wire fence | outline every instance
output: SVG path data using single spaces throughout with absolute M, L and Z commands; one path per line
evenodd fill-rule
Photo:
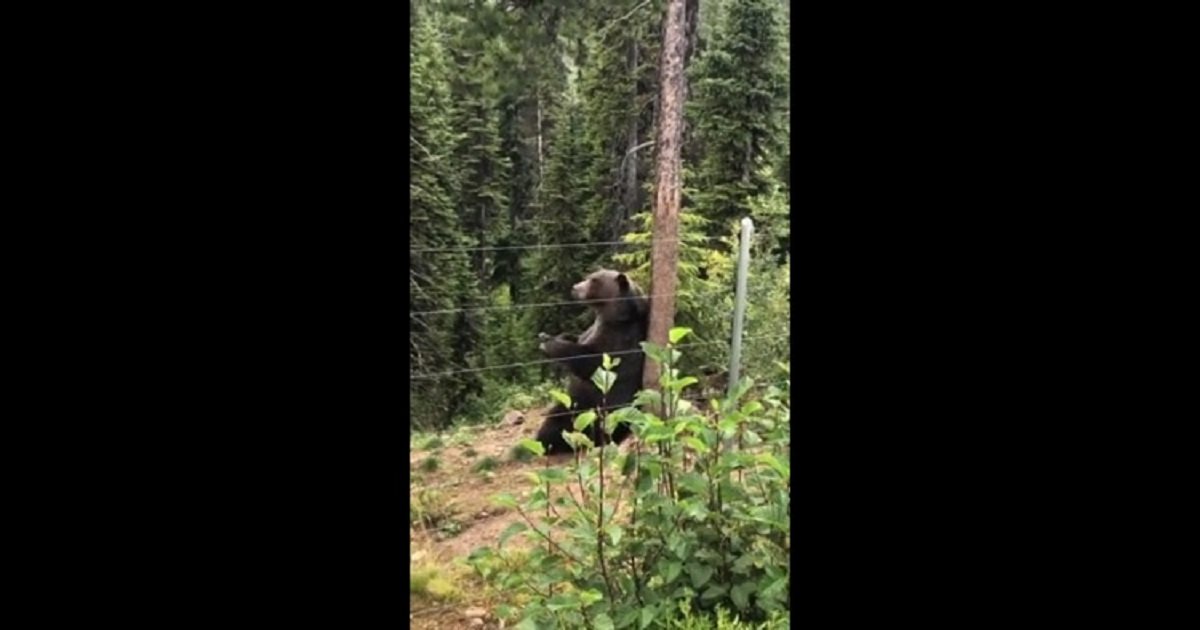
M 511 310 L 527 308 L 545 307 L 597 303 L 604 303 L 674 296 L 688 296 L 686 293 L 677 292 L 676 293 L 649 295 L 640 295 L 623 297 L 586 300 L 575 300 L 539 303 L 527 303 L 511 305 L 500 305 L 458 308 L 454 309 L 444 309 L 410 312 L 410 317 L 438 314 L 444 314 L 475 311 L 500 310 Z M 711 293 L 695 297 L 709 297 L 718 293 Z
M 700 392 L 684 394 L 678 399 L 693 403 L 701 403 L 708 400 L 725 398 L 726 392 L 722 391 L 715 396 L 707 396 Z M 788 381 L 770 382 L 755 382 L 749 391 L 761 391 L 773 386 L 780 389 L 786 389 L 789 385 Z M 635 407 L 635 403 L 630 402 L 617 405 L 590 407 L 585 410 L 601 412 L 607 412 L 625 408 Z M 578 414 L 581 409 L 574 409 L 551 413 L 547 413 L 542 416 L 546 418 Z
M 410 253 L 442 253 L 453 252 L 486 251 L 529 250 L 608 246 L 645 246 L 654 243 L 673 242 L 680 243 L 692 241 L 708 241 L 719 240 L 723 237 L 714 237 L 704 236 L 698 237 L 667 239 L 661 239 L 646 241 L 604 241 L 596 242 L 518 245 L 486 246 L 440 247 L 410 249 Z
M 528 366 L 562 362 L 565 359 L 540 359 L 526 362 L 469 368 L 433 373 L 412 375 L 409 380 L 423 380 L 446 377 L 459 374 L 501 369 L 509 369 Z M 613 357 L 625 355 L 642 353 L 641 348 L 629 350 L 579 355 L 572 355 L 569 359 L 602 357 L 605 353 Z M 675 345 L 671 347 L 675 349 L 729 343 L 727 339 L 718 341 L 696 342 Z M 742 341 L 748 341 L 762 339 L 780 339 L 789 337 L 791 335 L 767 335 L 752 337 L 744 337 Z
M 693 295 L 686 292 L 678 291 L 673 293 L 588 300 L 577 300 L 499 305 L 484 305 L 410 312 L 411 321 L 428 329 L 428 324 L 423 323 L 421 318 L 431 315 L 481 311 L 497 311 L 571 306 L 673 296 L 705 299 L 726 293 L 718 292 Z M 618 246 L 648 246 L 658 242 L 689 242 L 724 241 L 727 237 L 715 236 L 639 241 L 609 241 L 578 243 L 546 243 L 526 245 L 511 245 L 410 248 L 410 254 L 484 251 L 527 250 Z M 474 367 L 434 372 L 412 374 L 409 378 L 413 381 L 426 381 L 464 374 L 560 363 L 565 360 L 545 358 L 521 362 Z M 641 348 L 628 350 L 572 356 L 567 359 L 602 357 L 605 353 L 613 357 L 642 353 Z M 678 349 L 731 343 L 728 339 L 713 341 L 692 342 L 673 346 Z M 789 334 L 742 337 L 742 342 L 789 338 Z

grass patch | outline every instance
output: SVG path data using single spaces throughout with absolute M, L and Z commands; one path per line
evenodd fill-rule
M 474 441 L 474 436 L 470 429 L 464 427 L 457 430 L 451 437 L 449 443 L 454 446 L 470 446 Z
M 410 495 L 410 527 L 417 526 L 433 533 L 435 538 L 442 539 L 454 537 L 468 527 L 458 519 L 458 508 L 454 501 L 440 491 L 431 489 L 423 489 L 414 494 Z
M 492 456 L 486 456 L 473 466 L 473 471 L 479 473 L 492 471 L 499 466 L 499 460 Z
M 452 564 L 432 562 L 426 558 L 427 554 L 423 550 L 418 550 L 413 553 L 410 563 L 410 595 L 445 602 L 457 601 L 462 599 L 463 589 L 460 585 L 463 576 L 462 571 Z
M 430 456 L 422 460 L 419 466 L 421 471 L 428 473 L 436 472 L 440 465 L 440 461 L 435 456 Z
M 410 594 L 428 597 L 432 599 L 443 600 L 457 600 L 460 596 L 460 591 L 451 579 L 436 567 L 427 566 L 422 568 L 412 568 L 410 582 Z
M 526 462 L 532 461 L 535 456 L 533 452 L 525 448 L 518 443 L 510 448 L 509 453 L 509 458 L 511 461 Z

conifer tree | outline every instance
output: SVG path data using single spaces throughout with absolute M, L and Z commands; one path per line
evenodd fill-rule
M 694 67 L 691 80 L 693 102 L 689 108 L 689 117 L 702 157 L 689 188 L 689 196 L 698 212 L 713 221 L 710 234 L 721 234 L 750 211 L 749 198 L 769 192 L 772 177 L 762 167 L 774 165 L 786 141 L 781 114 L 787 94 L 787 70 L 783 53 L 783 27 L 780 4 L 775 0 L 723 0 L 718 22 L 713 28 L 713 37 Z
M 591 193 L 587 176 L 588 155 L 583 136 L 583 122 L 578 99 L 568 98 L 558 111 L 559 127 L 548 155 L 545 179 L 540 204 L 534 208 L 536 231 L 539 243 L 547 245 L 532 251 L 529 276 L 538 288 L 538 301 L 555 302 L 569 300 L 571 287 L 590 271 L 590 259 L 585 247 L 557 247 L 561 245 L 580 242 L 577 220 L 581 209 L 587 206 Z M 587 315 L 571 308 L 549 307 L 535 309 L 530 320 L 536 331 L 552 334 L 576 329 Z
M 471 294 L 474 283 L 466 255 L 460 249 L 470 243 L 461 230 L 454 203 L 459 184 L 452 163 L 452 149 L 457 139 L 449 121 L 453 109 L 449 91 L 446 60 L 435 21 L 420 7 L 414 7 L 410 13 L 412 51 L 410 109 L 410 249 L 409 295 L 412 312 L 455 309 L 463 304 L 463 296 Z M 471 365 L 471 352 L 456 341 L 456 334 L 467 326 L 459 313 L 414 316 L 410 318 L 410 363 L 414 376 L 458 370 Z M 455 412 L 462 393 L 478 387 L 478 378 L 467 374 L 454 377 L 412 380 L 412 424 L 419 426 L 437 426 L 447 423 Z
M 594 242 L 615 241 L 632 226 L 632 216 L 642 210 L 649 199 L 644 192 L 649 177 L 653 154 L 649 147 L 653 138 L 653 102 L 658 90 L 656 75 L 661 0 L 645 3 L 632 0 L 598 4 L 589 19 L 593 27 L 586 40 L 587 62 L 581 70 L 580 88 L 584 109 L 584 126 L 591 167 L 589 174 L 592 197 L 585 214 L 587 233 Z M 594 264 L 609 264 L 610 248 L 592 251 Z

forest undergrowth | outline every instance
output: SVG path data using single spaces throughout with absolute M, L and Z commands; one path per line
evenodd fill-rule
M 511 411 L 498 424 L 414 436 L 410 459 L 413 481 L 410 489 L 414 628 L 479 619 L 490 627 L 559 628 L 785 627 L 790 601 L 790 466 L 790 379 L 786 363 L 777 367 L 783 381 L 763 387 L 746 378 L 733 393 L 696 402 L 684 396 L 699 380 L 679 373 L 680 350 L 647 346 L 648 354 L 665 365 L 661 393 L 642 391 L 637 403 L 663 410 L 662 416 L 635 408 L 581 415 L 567 438 L 583 447 L 580 454 L 545 458 L 532 436 L 540 419 L 536 411 Z M 633 425 L 636 438 L 620 447 L 588 448 L 587 428 L 594 422 L 608 433 L 617 421 Z M 611 382 L 616 359 L 606 358 L 595 379 L 600 386 Z M 672 341 L 683 339 L 688 329 L 673 329 Z

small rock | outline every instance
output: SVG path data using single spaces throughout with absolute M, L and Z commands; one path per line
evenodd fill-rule
M 525 423 L 525 415 L 516 410 L 507 412 L 503 419 L 503 425 L 519 425 Z
M 487 614 L 487 610 L 483 608 L 477 607 L 472 607 L 465 610 L 463 614 L 469 618 L 484 618 Z
M 484 625 L 484 621 L 479 618 L 471 618 L 468 625 L 472 627 L 481 627 Z

